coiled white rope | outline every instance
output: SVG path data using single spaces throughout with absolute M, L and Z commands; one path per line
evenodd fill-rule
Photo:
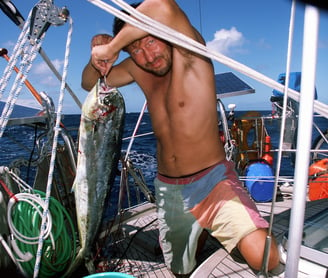
M 25 193 L 15 193 L 15 198 L 11 198 L 8 204 L 7 211 L 7 215 L 8 225 L 11 232 L 14 237 L 21 242 L 28 244 L 36 244 L 38 241 L 38 236 L 32 237 L 28 237 L 20 232 L 13 224 L 12 220 L 11 222 L 12 211 L 16 203 L 21 202 L 25 202 L 29 204 L 41 217 L 43 212 L 39 209 L 42 208 L 43 210 L 46 208 L 46 204 L 41 197 L 35 194 Z M 47 214 L 46 222 L 47 224 L 44 233 L 44 237 L 47 238 L 51 235 L 52 225 L 52 219 L 51 214 Z M 53 239 L 52 237 L 52 242 L 54 242 Z
M 29 252 L 23 253 L 17 245 L 16 240 L 23 243 L 27 245 L 32 245 L 38 243 L 38 236 L 28 236 L 19 231 L 15 225 L 12 218 L 14 214 L 13 212 L 18 204 L 26 203 L 30 205 L 41 218 L 42 216 L 42 212 L 39 208 L 44 208 L 45 203 L 39 194 L 33 194 L 33 189 L 24 181 L 11 170 L 7 167 L 1 166 L 0 169 L 0 174 L 11 178 L 16 184 L 21 192 L 12 195 L 11 196 L 12 192 L 8 191 L 10 197 L 9 202 L 7 208 L 7 221 L 10 232 L 11 243 L 11 247 L 15 253 L 15 256 L 14 254 L 3 238 L 1 239 L 2 243 L 6 250 L 8 254 L 19 269 L 22 274 L 27 277 L 26 271 L 22 267 L 19 262 L 26 262 L 32 259 L 33 255 Z M 51 234 L 52 228 L 52 218 L 50 214 L 48 214 L 47 219 L 46 238 L 50 237 L 53 248 L 55 244 L 53 235 Z M 24 217 L 22 217 L 22 223 L 26 224 Z M 2 186 L 6 186 L 5 184 L 1 183 Z
M 43 212 L 41 228 L 35 266 L 34 271 L 34 278 L 38 277 L 38 273 L 39 273 L 42 254 L 43 242 L 46 234 L 47 224 L 47 216 L 49 208 L 49 201 L 52 187 L 53 175 L 55 164 L 56 155 L 58 138 L 60 130 L 60 125 L 62 113 L 63 103 L 65 92 L 66 81 L 70 50 L 71 39 L 73 30 L 73 21 L 71 17 L 68 17 L 70 27 L 67 36 L 64 64 L 60 92 L 57 109 L 55 131 L 54 133 L 53 144 L 51 155 L 47 185 L 46 189 L 45 206 Z
M 276 81 L 256 71 L 249 67 L 238 62 L 215 51 L 209 49 L 205 46 L 197 42 L 181 33 L 158 22 L 141 13 L 121 0 L 111 0 L 111 1 L 129 12 L 132 15 L 130 16 L 123 12 L 100 0 L 87 0 L 91 3 L 132 25 L 141 29 L 155 36 L 175 44 L 206 57 L 217 61 L 251 78 L 256 80 L 261 83 L 279 91 L 284 91 L 284 86 Z M 314 111 L 328 118 L 328 105 L 322 103 L 318 101 L 314 101 Z M 293 89 L 288 89 L 289 96 L 294 100 L 299 101 L 299 93 Z

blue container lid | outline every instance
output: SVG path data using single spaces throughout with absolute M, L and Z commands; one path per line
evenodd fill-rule
M 101 278 L 99 277 L 108 278 L 133 278 L 135 277 L 124 273 L 114 272 L 101 272 L 103 273 L 98 273 L 89 275 L 82 278 Z
M 267 202 L 272 200 L 274 188 L 274 178 L 272 168 L 267 164 L 262 161 L 258 161 L 250 164 L 246 169 L 246 178 L 245 185 L 253 199 L 258 202 Z

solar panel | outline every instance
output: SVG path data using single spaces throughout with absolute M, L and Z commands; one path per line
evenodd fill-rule
M 217 98 L 219 99 L 227 97 L 238 96 L 253 93 L 255 93 L 255 90 L 231 72 L 225 72 L 227 73 L 217 74 L 216 73 L 215 78 L 216 88 Z

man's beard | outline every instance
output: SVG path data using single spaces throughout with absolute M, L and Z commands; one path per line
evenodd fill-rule
M 165 66 L 157 69 L 156 68 L 152 68 L 152 63 L 147 63 L 144 67 L 143 65 L 139 65 L 140 67 L 146 71 L 155 75 L 159 77 L 164 76 L 171 70 L 172 66 L 172 61 L 164 58 L 162 57 L 157 58 L 157 59 L 161 58 L 166 62 Z M 155 61 L 156 63 L 156 58 Z

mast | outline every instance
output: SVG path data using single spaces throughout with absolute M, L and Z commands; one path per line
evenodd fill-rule
M 297 151 L 295 171 L 295 179 L 293 197 L 293 203 L 291 213 L 291 219 L 289 229 L 287 257 L 285 277 L 289 278 L 293 277 L 297 278 L 303 230 L 306 198 L 306 191 L 308 180 L 308 171 L 310 155 L 313 117 L 314 92 L 316 71 L 317 51 L 319 16 L 319 9 L 310 5 L 305 5 L 303 43 L 301 92 L 300 99 L 298 139 L 297 140 Z

